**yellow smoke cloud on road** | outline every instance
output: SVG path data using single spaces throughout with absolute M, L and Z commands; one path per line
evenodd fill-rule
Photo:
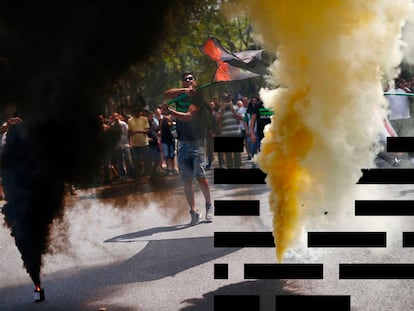
M 373 167 L 373 160 L 377 151 L 373 147 L 377 140 L 386 111 L 386 104 L 383 94 L 382 79 L 396 77 L 402 57 L 401 50 L 401 29 L 408 18 L 412 16 L 413 4 L 411 0 L 321 0 L 263 0 L 253 1 L 244 0 L 246 11 L 251 18 L 255 32 L 267 49 L 275 51 L 278 60 L 271 66 L 269 81 L 278 87 L 272 90 L 262 90 L 260 94 L 265 105 L 275 112 L 271 123 L 266 129 L 261 151 L 256 160 L 262 170 L 267 173 L 266 181 L 270 188 L 269 204 L 273 214 L 273 234 L 275 239 L 277 260 L 281 263 L 285 252 L 293 242 L 303 224 L 312 216 L 319 215 L 323 218 L 323 210 L 333 214 L 350 194 L 348 190 L 359 180 L 362 168 Z

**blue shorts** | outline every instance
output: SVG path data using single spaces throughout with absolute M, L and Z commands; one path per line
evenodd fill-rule
M 167 143 L 162 142 L 161 144 L 162 148 L 162 151 L 165 159 L 174 159 L 175 157 L 175 142 Z
M 206 177 L 204 166 L 205 162 L 204 139 L 200 140 L 190 141 L 178 141 L 178 166 L 181 172 L 181 176 L 182 180 L 186 180 L 191 179 L 195 177 L 197 178 L 202 177 Z
M 253 155 L 257 153 L 260 149 L 260 142 L 259 138 L 257 134 L 255 134 L 256 138 L 256 142 L 254 144 L 251 140 L 250 134 L 246 137 L 250 153 Z

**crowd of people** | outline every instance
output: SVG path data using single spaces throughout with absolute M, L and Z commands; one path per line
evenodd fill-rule
M 113 148 L 108 148 L 106 157 L 102 166 L 102 170 L 99 183 L 104 184 L 112 184 L 118 182 L 122 183 L 132 179 L 138 182 L 146 182 L 157 177 L 178 174 L 178 170 L 175 159 L 175 133 L 174 135 L 175 122 L 170 116 L 162 112 L 160 108 L 150 111 L 140 106 L 136 106 L 131 111 L 131 115 L 123 115 L 115 111 L 107 117 L 100 115 L 100 119 L 102 123 L 103 140 Z
M 198 224 L 202 214 L 195 205 L 193 179 L 197 179 L 205 200 L 205 220 L 212 220 L 213 208 L 206 172 L 212 168 L 223 169 L 242 169 L 242 156 L 244 152 L 250 167 L 255 168 L 254 156 L 261 150 L 261 142 L 264 137 L 264 129 L 271 121 L 273 112 L 264 105 L 259 96 L 247 96 L 224 93 L 219 97 L 206 99 L 202 93 L 197 90 L 197 83 L 194 73 L 186 72 L 181 75 L 182 86 L 164 91 L 166 101 L 152 110 L 146 109 L 137 103 L 126 116 L 116 111 L 107 116 L 102 115 L 98 116 L 102 126 L 102 142 L 108 146 L 97 181 L 97 185 L 131 182 L 143 183 L 169 176 L 181 176 L 183 183 L 185 196 L 189 206 L 192 225 Z M 407 81 L 400 78 L 395 80 L 395 85 L 384 87 L 385 96 L 389 102 L 389 114 L 385 124 L 384 138 L 388 136 L 414 136 L 414 119 L 412 115 L 414 107 L 413 97 L 406 95 L 414 92 L 414 79 Z M 214 152 L 214 137 L 243 137 L 243 152 Z M 414 158 L 411 153 L 391 155 L 383 151 L 378 157 L 392 166 L 397 166 L 400 157 Z M 1 128 L 1 147 L 6 143 L 8 127 L 23 121 L 18 118 L 10 118 Z M 70 184 L 66 187 L 72 195 L 76 195 L 75 185 Z M 0 181 L 0 200 L 5 198 Z
M 114 149 L 108 154 L 102 169 L 101 184 L 123 183 L 129 180 L 135 180 L 141 182 L 146 182 L 152 179 L 167 176 L 181 175 L 182 171 L 177 161 L 177 150 L 178 146 L 177 131 L 177 117 L 172 114 L 165 105 L 161 105 L 152 110 L 145 109 L 139 105 L 133 108 L 130 115 L 123 115 L 118 112 L 114 112 L 107 117 L 101 115 L 102 127 L 108 141 L 119 136 Z M 258 96 L 247 97 L 241 96 L 235 100 L 228 93 L 224 93 L 220 98 L 211 98 L 204 103 L 209 117 L 209 129 L 204 136 L 205 157 L 202 164 L 205 170 L 209 170 L 213 168 L 242 168 L 242 152 L 214 152 L 214 137 L 244 137 L 244 152 L 251 167 L 255 167 L 253 159 L 260 149 L 260 143 L 265 125 L 270 122 L 270 113 L 263 105 Z
M 107 160 L 103 167 L 102 183 L 125 182 L 131 179 L 142 181 L 147 181 L 157 177 L 179 175 L 183 172 L 177 161 L 177 150 L 178 146 L 177 131 L 177 118 L 168 110 L 168 106 L 161 105 L 150 111 L 138 105 L 132 110 L 130 115 L 123 115 L 117 112 L 113 113 L 106 118 L 101 115 L 104 131 L 117 128 L 122 134 L 114 150 L 108 155 Z M 213 168 L 242 168 L 242 152 L 214 152 L 214 137 L 244 137 L 244 152 L 251 167 L 256 167 L 253 158 L 260 150 L 260 143 L 264 137 L 264 127 L 270 123 L 272 112 L 264 106 L 258 95 L 248 97 L 240 95 L 234 96 L 228 93 L 223 93 L 220 97 L 204 99 L 202 104 L 208 113 L 210 126 L 204 137 L 205 157 L 202 167 L 206 170 Z M 414 119 L 412 115 L 414 108 L 414 96 L 400 96 L 409 93 L 414 93 L 414 78 L 409 81 L 397 77 L 393 86 L 386 86 L 384 90 L 389 103 L 389 113 L 387 121 L 389 126 L 396 136 L 414 136 Z M 182 88 L 177 88 L 172 92 L 166 94 L 166 99 L 171 100 L 180 95 L 187 83 L 194 86 L 196 82 L 193 73 L 188 74 L 195 80 L 183 81 Z M 176 106 L 175 111 L 184 112 L 188 107 L 182 107 Z
M 197 83 L 194 73 L 186 72 L 181 75 L 182 86 L 164 91 L 164 95 L 168 101 L 151 111 L 138 108 L 132 115 L 126 118 L 115 112 L 109 119 L 109 127 L 118 126 L 122 128 L 122 136 L 113 155 L 108 158 L 108 167 L 113 171 L 113 175 L 123 182 L 129 178 L 140 179 L 138 178 L 150 179 L 160 175 L 181 175 L 185 195 L 190 211 L 191 218 L 190 225 L 196 225 L 202 217 L 200 210 L 196 206 L 194 196 L 193 179 L 197 180 L 205 200 L 205 212 L 206 220 L 212 220 L 213 211 L 206 171 L 213 167 L 221 169 L 237 169 L 242 167 L 242 152 L 214 152 L 214 137 L 243 137 L 243 150 L 254 169 L 255 165 L 254 157 L 261 149 L 261 142 L 264 137 L 264 129 L 271 121 L 273 112 L 264 105 L 259 96 L 240 96 L 235 97 L 228 93 L 224 93 L 218 98 L 205 99 L 197 90 Z M 394 87 L 383 89 L 389 102 L 389 113 L 385 127 L 389 128 L 385 136 L 414 136 L 414 121 L 412 117 L 413 105 L 411 98 L 407 93 L 414 93 L 414 79 L 408 82 L 402 79 L 396 79 Z M 396 154 L 391 157 L 393 166 L 399 163 L 398 157 L 411 155 Z
M 205 219 L 211 221 L 213 212 L 208 181 L 205 172 L 213 168 L 224 169 L 237 169 L 242 167 L 242 153 L 245 153 L 248 162 L 254 167 L 254 157 L 259 151 L 265 125 L 270 123 L 272 113 L 263 104 L 258 96 L 249 97 L 224 93 L 220 97 L 206 99 L 202 93 L 197 91 L 197 82 L 194 74 L 190 72 L 182 73 L 180 87 L 168 89 L 164 93 L 166 101 L 151 111 L 139 105 L 133 107 L 129 116 L 116 112 L 106 117 L 101 115 L 103 137 L 113 148 L 109 149 L 102 167 L 101 184 L 121 183 L 134 180 L 141 183 L 168 176 L 180 175 L 183 182 L 185 196 L 189 206 L 192 225 L 198 224 L 202 214 L 195 205 L 193 179 L 197 180 L 205 199 Z M 243 152 L 214 152 L 214 137 L 243 137 Z

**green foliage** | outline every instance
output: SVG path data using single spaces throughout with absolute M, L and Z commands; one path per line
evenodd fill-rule
M 250 21 L 244 16 L 229 17 L 223 16 L 222 6 L 237 1 L 201 0 L 193 0 L 185 4 L 181 2 L 167 18 L 167 25 L 164 38 L 148 60 L 140 63 L 132 64 L 127 72 L 107 90 L 108 107 L 106 112 L 118 111 L 122 113 L 127 113 L 132 105 L 138 104 L 149 107 L 151 109 L 156 107 L 164 101 L 163 93 L 165 89 L 181 86 L 180 76 L 183 71 L 193 71 L 201 85 L 212 81 L 217 64 L 198 50 L 210 34 L 219 38 L 224 46 L 229 50 L 234 52 L 243 50 L 256 48 L 250 32 Z M 252 89 L 252 81 L 237 81 L 216 84 L 208 90 L 210 96 L 217 96 L 224 90 L 234 93 L 241 89 Z M 238 90 L 233 90 L 234 86 Z

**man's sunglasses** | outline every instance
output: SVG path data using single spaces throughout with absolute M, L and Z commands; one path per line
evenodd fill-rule
M 194 79 L 194 77 L 190 77 L 192 76 L 184 78 L 183 77 L 183 81 L 193 81 Z

